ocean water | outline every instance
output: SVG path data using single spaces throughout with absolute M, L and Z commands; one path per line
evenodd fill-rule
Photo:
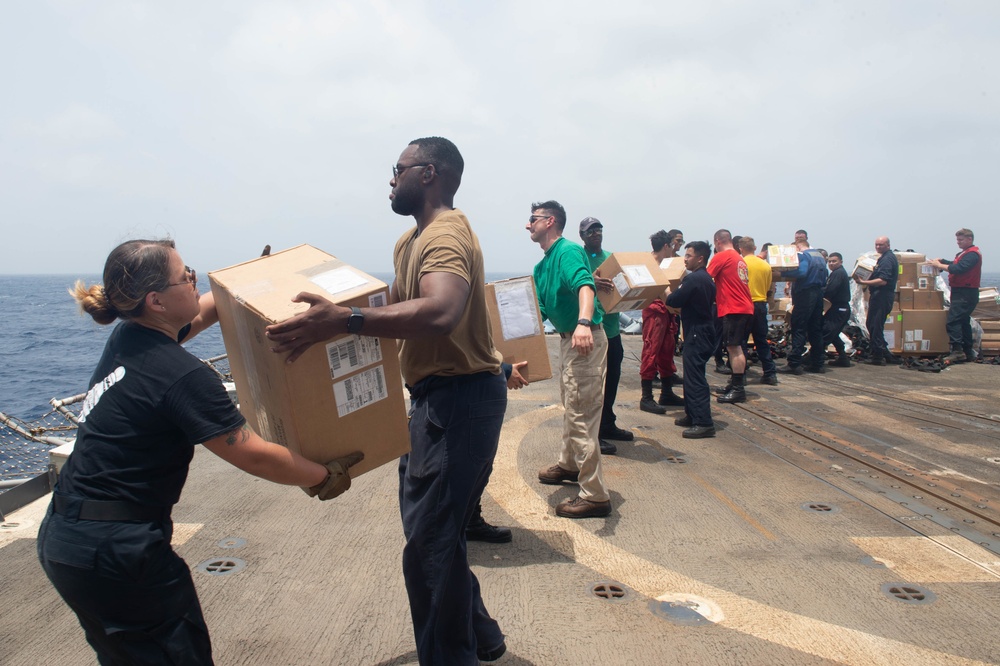
M 81 314 L 67 291 L 79 277 L 89 284 L 100 282 L 100 275 L 77 276 L 61 275 L 0 276 L 0 310 L 3 314 L 0 338 L 0 412 L 25 420 L 31 420 L 50 412 L 50 398 L 63 398 L 86 392 L 91 374 L 100 357 L 107 338 L 114 326 L 99 326 L 88 316 Z M 224 354 L 225 350 L 219 328 L 215 325 L 184 345 L 190 352 L 200 358 L 208 358 Z M 486 280 L 491 281 L 517 276 L 509 273 L 487 273 Z M 376 277 L 389 283 L 392 274 L 372 273 Z M 209 290 L 208 279 L 198 281 L 202 293 Z

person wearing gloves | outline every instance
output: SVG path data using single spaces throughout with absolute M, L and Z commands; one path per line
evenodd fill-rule
M 359 452 L 322 465 L 305 459 L 284 447 L 264 440 L 250 430 L 216 374 L 179 344 L 219 321 L 211 294 L 199 295 L 196 272 L 185 265 L 172 240 L 131 240 L 112 250 L 104 266 L 103 285 L 86 286 L 79 280 L 71 292 L 83 311 L 105 326 L 121 319 L 108 339 L 81 410 L 76 444 L 60 475 L 37 539 L 38 556 L 46 575 L 76 615 L 101 663 L 212 663 L 211 641 L 187 563 L 170 548 L 172 532 L 171 509 L 179 498 L 197 444 L 244 471 L 276 483 L 302 486 L 310 496 L 331 500 L 351 487 L 349 468 L 364 457 Z

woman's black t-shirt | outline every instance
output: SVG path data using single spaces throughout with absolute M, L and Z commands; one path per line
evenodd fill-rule
M 84 402 L 75 446 L 60 475 L 59 492 L 96 500 L 122 500 L 150 506 L 170 506 L 178 501 L 196 445 L 240 427 L 245 421 L 228 396 L 218 376 L 206 365 L 164 334 L 132 322 L 122 322 L 111 334 L 91 380 L 91 388 Z M 179 337 L 183 340 L 189 329 L 185 328 Z

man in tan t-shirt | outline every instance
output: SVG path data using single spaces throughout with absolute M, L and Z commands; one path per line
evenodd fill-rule
M 499 658 L 506 649 L 503 634 L 482 603 L 478 581 L 469 568 L 464 531 L 490 476 L 505 411 L 507 385 L 494 345 L 486 308 L 483 257 L 477 238 L 464 214 L 452 206 L 465 166 L 458 149 L 447 139 L 432 137 L 411 141 L 393 168 L 391 207 L 396 214 L 415 217 L 416 225 L 401 236 L 394 250 L 395 277 L 388 306 L 375 308 L 343 308 L 316 294 L 300 294 L 295 300 L 310 303 L 310 310 L 266 330 L 277 352 L 290 351 L 289 361 L 296 359 L 308 346 L 345 332 L 400 339 L 401 372 L 411 394 L 410 453 L 400 458 L 400 508 L 406 542 L 403 552 L 403 572 L 410 603 L 418 656 L 420 664 L 474 664 Z

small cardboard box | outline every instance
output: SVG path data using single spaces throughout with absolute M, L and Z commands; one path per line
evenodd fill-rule
M 907 287 L 900 287 L 896 294 L 896 301 L 899 305 L 899 309 L 903 310 L 914 309 L 914 297 L 915 289 Z
M 660 264 L 660 268 L 668 281 L 671 291 L 676 290 L 680 285 L 686 273 L 686 269 L 683 257 L 671 257 L 663 259 Z
M 852 277 L 856 276 L 864 280 L 870 279 L 871 275 L 875 269 L 878 259 L 862 255 L 864 256 L 859 257 L 851 274 Z
M 939 291 L 914 290 L 912 297 L 912 309 L 917 310 L 943 310 L 944 306 L 944 293 Z
M 615 288 L 612 292 L 598 292 L 598 298 L 606 314 L 610 314 L 643 309 L 657 298 L 661 298 L 669 285 L 669 281 L 652 254 L 645 252 L 621 252 L 612 254 L 599 266 L 598 271 L 601 276 L 612 280 Z
M 552 373 L 537 295 L 532 277 L 526 276 L 486 284 L 486 303 L 490 319 L 494 345 L 503 356 L 503 362 L 513 364 L 528 360 L 526 368 L 521 371 L 529 383 L 552 378 Z
M 776 245 L 772 244 L 768 248 L 767 262 L 773 268 L 781 269 L 796 268 L 799 266 L 798 253 L 798 248 L 794 245 Z
M 947 312 L 930 310 L 903 310 L 902 314 L 902 352 L 934 354 L 948 353 L 950 346 L 946 326 Z
M 224 341 L 241 408 L 250 426 L 263 438 L 285 446 L 311 460 L 322 463 L 360 449 L 366 458 L 350 470 L 353 478 L 401 456 L 409 450 L 408 426 L 396 340 L 343 333 L 324 344 L 315 344 L 292 364 L 286 364 L 286 355 L 271 352 L 272 343 L 264 336 L 265 326 L 285 320 L 309 308 L 308 303 L 293 303 L 291 299 L 301 291 L 320 293 L 339 305 L 372 307 L 388 304 L 388 288 L 384 283 L 309 245 L 300 246 L 209 273 L 212 291 L 216 301 Z

